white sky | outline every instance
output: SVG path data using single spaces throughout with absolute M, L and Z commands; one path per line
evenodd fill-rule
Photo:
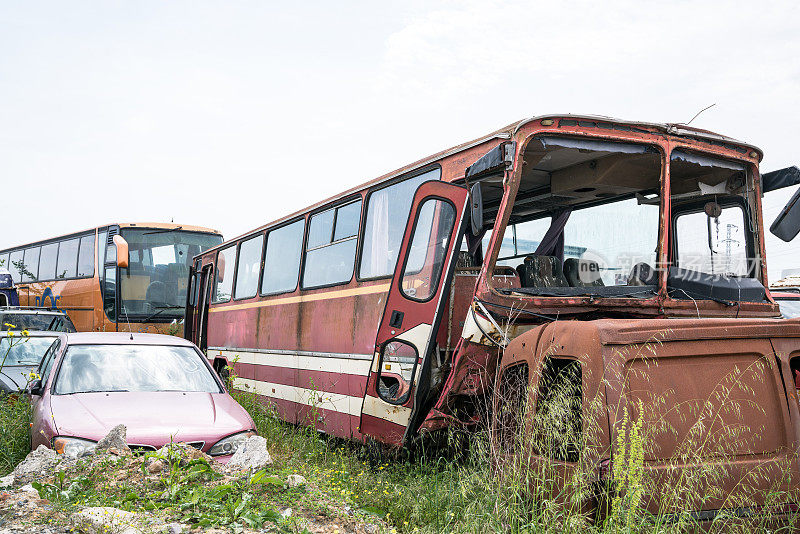
M 537 114 L 566 112 L 599 114 L 652 122 L 685 122 L 706 105 L 717 103 L 692 123 L 758 145 L 765 151 L 762 172 L 800 163 L 797 147 L 800 135 L 800 4 L 796 2 L 538 2 L 462 1 L 326 2 L 23 2 L 0 0 L 0 174 L 5 194 L 1 248 L 115 221 L 171 221 L 215 227 L 229 238 L 429 154 L 489 132 L 515 120 Z M 791 246 L 768 238 L 768 259 L 773 282 L 783 269 L 800 267 L 800 240 Z M 764 218 L 771 223 L 790 191 L 767 194 Z

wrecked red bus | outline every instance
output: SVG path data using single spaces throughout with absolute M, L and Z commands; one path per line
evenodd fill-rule
M 114 223 L 0 251 L 0 264 L 9 270 L 18 291 L 20 305 L 55 309 L 66 312 L 79 331 L 145 331 L 179 334 L 178 322 L 183 318 L 189 264 L 194 256 L 222 242 L 222 235 L 213 229 L 170 223 Z
M 578 432 L 592 424 L 599 477 L 612 459 L 612 449 L 629 418 L 644 421 L 652 430 L 657 449 L 643 457 L 646 470 L 666 483 L 677 473 L 674 457 L 707 418 L 741 430 L 736 439 L 714 441 L 723 449 L 699 458 L 731 467 L 717 484 L 729 493 L 754 471 L 766 475 L 747 486 L 765 490 L 768 480 L 788 476 L 787 488 L 797 486 L 800 419 L 794 378 L 800 369 L 800 322 L 783 320 L 768 290 L 761 205 L 761 193 L 778 185 L 759 173 L 760 149 L 715 133 L 684 126 L 641 123 L 594 117 L 555 115 L 522 120 L 487 136 L 431 156 L 210 249 L 193 260 L 184 335 L 205 349 L 216 369 L 234 368 L 236 388 L 250 389 L 274 406 L 286 421 L 310 425 L 335 436 L 402 446 L 451 427 L 470 427 L 510 406 L 527 406 L 526 414 L 536 414 L 544 377 L 571 367 L 578 408 L 562 416 Z M 580 459 L 565 452 L 556 461 L 567 473 Z M 723 501 L 712 499 L 696 507 L 699 512 L 727 507 Z M 521 384 L 508 399 L 495 394 L 511 383 Z M 527 429 L 535 421 L 528 415 L 509 427 Z M 691 400 L 699 405 L 693 414 L 676 413 Z

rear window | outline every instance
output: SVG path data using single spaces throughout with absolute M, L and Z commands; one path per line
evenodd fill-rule
M 73 345 L 68 348 L 63 358 L 55 384 L 54 394 L 66 394 L 96 392 L 153 392 L 166 391 L 220 393 L 221 389 L 201 357 L 192 347 L 148 345 Z
M 42 331 L 75 332 L 76 329 L 70 319 L 64 315 L 54 314 L 35 314 L 16 313 L 12 314 L 5 314 L 0 328 L 3 331 L 10 330 L 21 331 L 19 330 Z

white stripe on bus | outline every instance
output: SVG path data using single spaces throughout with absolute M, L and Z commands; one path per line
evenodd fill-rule
M 286 385 L 236 377 L 234 387 L 247 391 L 251 391 L 267 397 L 290 401 L 322 409 L 330 410 L 359 417 L 363 398 L 333 393 Z
M 245 364 L 262 365 L 293 369 L 330 372 L 335 373 L 368 377 L 370 369 L 371 360 L 363 359 L 356 359 L 348 357 L 338 357 L 328 356 L 324 357 L 300 355 L 281 353 L 251 352 L 240 351 L 208 350 L 209 360 L 216 356 L 224 356 L 231 364 L 235 361 Z

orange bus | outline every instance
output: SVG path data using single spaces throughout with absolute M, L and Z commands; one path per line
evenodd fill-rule
M 177 323 L 183 319 L 189 266 L 192 257 L 222 242 L 222 236 L 218 231 L 206 228 L 168 223 L 115 223 L 0 251 L 0 265 L 8 268 L 18 289 L 20 305 L 53 308 L 67 313 L 79 331 L 107 331 L 128 330 L 128 322 L 132 331 L 173 333 L 178 331 Z

